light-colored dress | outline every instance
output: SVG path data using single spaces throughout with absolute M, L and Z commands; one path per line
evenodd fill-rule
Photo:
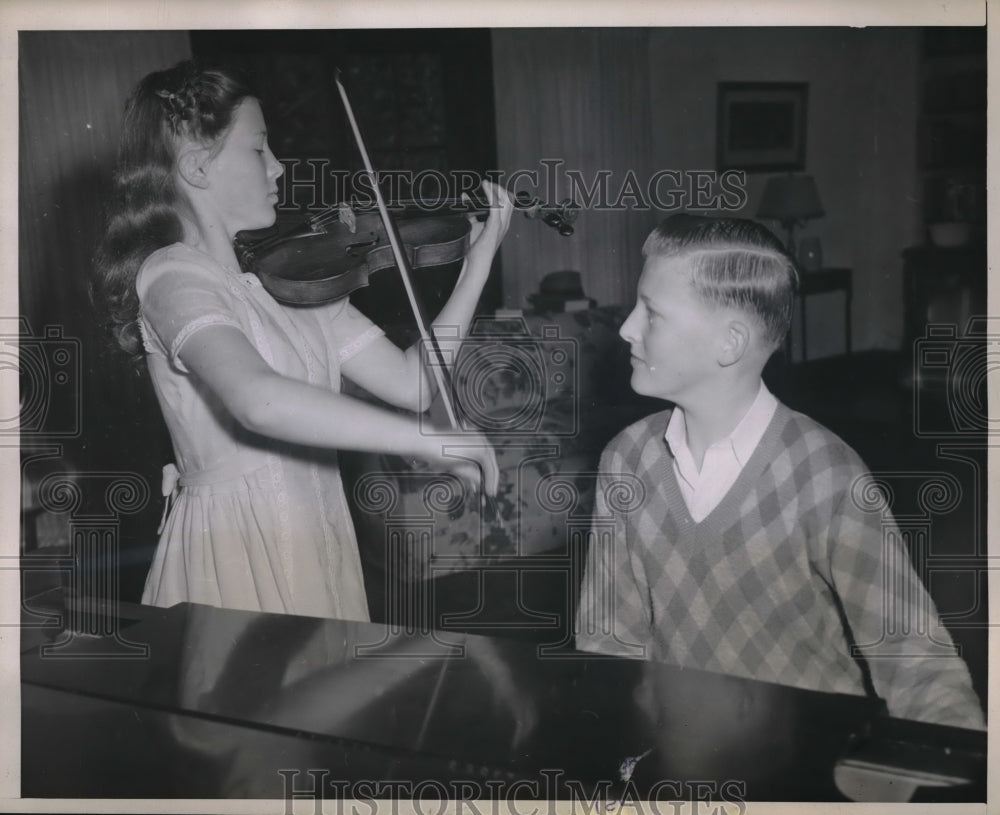
M 324 307 L 297 308 L 281 306 L 262 287 L 257 277 L 221 266 L 208 255 L 184 244 L 174 244 L 152 253 L 139 272 L 140 325 L 152 381 L 172 439 L 176 464 L 164 468 L 165 517 L 142 602 L 163 607 L 186 601 L 223 607 L 367 621 L 368 612 L 357 542 L 334 451 L 278 442 L 249 433 L 237 422 L 200 379 L 186 369 L 178 354 L 184 343 L 202 327 L 227 324 L 242 331 L 273 370 L 289 377 L 339 392 L 341 365 L 383 332 L 344 300 Z

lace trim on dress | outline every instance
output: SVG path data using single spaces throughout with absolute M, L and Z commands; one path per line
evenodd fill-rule
M 140 314 L 137 320 L 138 325 L 144 350 L 148 353 L 154 353 L 157 349 L 150 339 L 144 317 Z
M 170 357 L 176 360 L 179 351 L 184 342 L 196 331 L 208 325 L 225 325 L 234 327 L 242 331 L 242 326 L 232 317 L 222 314 L 206 314 L 192 321 L 183 327 L 174 339 L 170 351 Z

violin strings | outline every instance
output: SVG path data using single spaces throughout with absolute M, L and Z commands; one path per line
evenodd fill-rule
M 461 213 L 477 213 L 489 208 L 486 206 L 479 206 L 474 203 L 469 203 L 459 199 L 452 198 L 440 200 L 434 208 L 428 208 L 428 214 L 434 213 L 438 209 L 448 207 L 452 208 Z M 316 226 L 324 226 L 339 219 L 339 207 L 330 207 L 323 211 L 310 217 L 310 222 Z M 537 210 L 541 212 L 555 211 L 560 212 L 564 210 L 564 206 L 553 206 L 541 205 L 537 201 L 521 202 L 514 200 L 512 202 L 515 209 L 530 210 Z M 426 202 L 413 199 L 405 199 L 388 204 L 390 208 L 401 207 L 408 208 L 414 206 L 426 206 Z M 374 209 L 374 205 L 368 205 L 363 209 Z M 355 203 L 352 208 L 359 208 Z

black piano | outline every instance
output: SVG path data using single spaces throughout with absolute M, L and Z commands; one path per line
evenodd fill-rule
M 55 588 L 25 602 L 21 652 L 22 732 L 22 796 L 42 798 L 172 798 L 562 800 L 610 810 L 629 801 L 986 801 L 986 733 L 889 719 L 877 699 L 821 693 L 663 665 L 584 654 L 564 646 L 450 632 L 415 632 L 391 626 L 235 611 L 185 603 L 166 610 L 126 604 L 103 610 L 105 630 L 80 629 L 63 589 Z

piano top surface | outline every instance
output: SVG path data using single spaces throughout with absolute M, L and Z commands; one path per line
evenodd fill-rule
M 46 732 L 66 721 L 47 708 L 79 711 L 79 751 L 129 753 L 131 743 L 169 763 L 199 757 L 239 756 L 243 774 L 272 779 L 265 794 L 275 793 L 281 769 L 303 771 L 337 765 L 347 781 L 377 770 L 407 777 L 495 777 L 513 781 L 549 777 L 590 790 L 602 783 L 622 789 L 621 762 L 638 757 L 631 780 L 638 795 L 672 782 L 664 796 L 696 781 L 739 784 L 729 790 L 747 800 L 841 800 L 833 779 L 833 766 L 880 715 L 878 700 L 822 693 L 654 663 L 594 656 L 564 648 L 545 650 L 533 643 L 457 633 L 409 633 L 383 625 L 218 609 L 182 603 L 169 609 L 130 607 L 120 616 L 119 645 L 100 638 L 77 638 L 63 645 L 56 630 L 37 629 L 22 636 L 22 687 L 29 688 L 22 725 L 26 756 L 44 755 Z M 200 794 L 242 795 L 223 771 L 229 785 L 206 782 Z M 360 751 L 369 757 L 353 765 L 344 757 Z M 145 721 L 142 730 L 126 719 L 124 710 Z M 928 728 L 955 737 L 954 728 Z M 74 742 L 71 722 L 64 742 Z M 103 723 L 118 722 L 114 734 Z

